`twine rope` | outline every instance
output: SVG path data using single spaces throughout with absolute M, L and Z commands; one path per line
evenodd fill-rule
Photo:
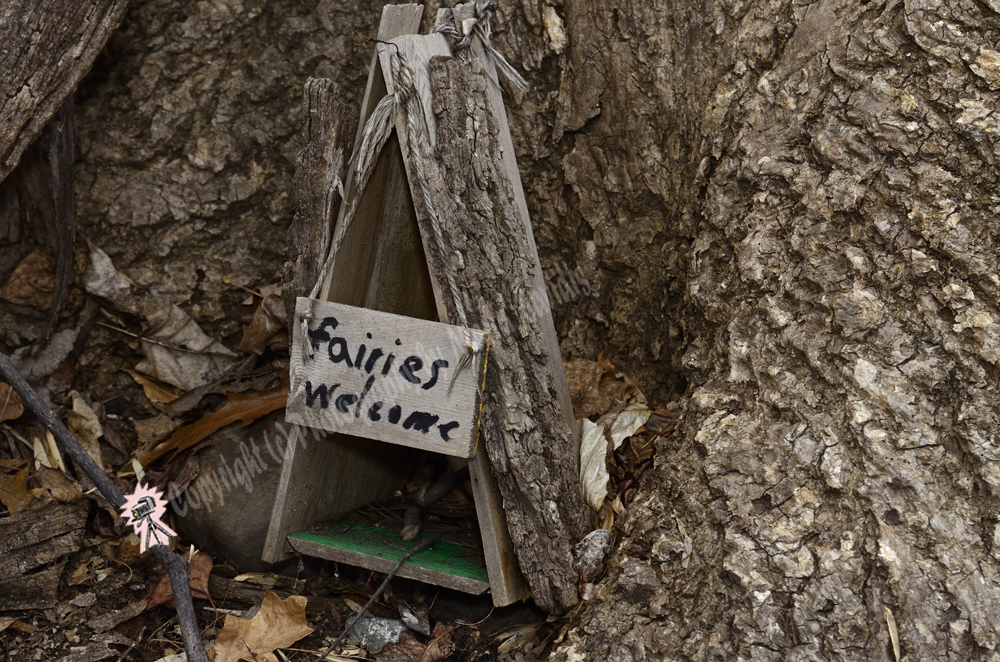
M 504 77 L 522 93 L 526 91 L 528 86 L 527 82 L 521 75 L 491 43 L 491 20 L 496 14 L 497 6 L 495 0 L 476 0 L 474 11 L 475 19 L 468 34 L 451 25 L 439 24 L 433 30 L 443 34 L 451 39 L 453 52 L 462 59 L 467 59 L 469 55 L 473 34 L 479 37 L 487 57 L 497 70 L 502 73 Z

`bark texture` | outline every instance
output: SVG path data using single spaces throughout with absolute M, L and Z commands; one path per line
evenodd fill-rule
M 540 308 L 547 302 L 532 300 L 535 264 L 522 219 L 517 211 L 511 182 L 500 161 L 499 128 L 488 101 L 486 85 L 492 85 L 477 60 L 435 57 L 429 62 L 434 114 L 437 120 L 437 145 L 433 155 L 414 148 L 418 157 L 409 163 L 422 163 L 432 205 L 440 222 L 441 245 L 432 239 L 427 258 L 437 264 L 436 274 L 453 273 L 454 283 L 440 282 L 452 324 L 459 320 L 458 307 L 465 311 L 470 327 L 492 330 L 481 433 L 502 495 L 509 531 L 524 575 L 538 604 L 548 611 L 569 609 L 578 602 L 570 547 L 587 532 L 586 512 L 579 486 L 574 436 L 555 395 L 558 389 L 548 368 Z M 433 237 L 437 234 L 423 204 L 415 203 L 423 237 Z M 412 149 L 416 139 L 411 134 L 407 140 Z
M 1000 84 L 1000 4 L 967 0 L 706 0 L 701 2 L 526 0 L 504 4 L 494 27 L 493 43 L 527 75 L 532 87 L 523 98 L 508 96 L 508 110 L 543 264 L 580 267 L 594 295 L 561 303 L 555 312 L 566 356 L 604 353 L 653 396 L 687 388 L 679 433 L 666 442 L 625 518 L 606 578 L 558 654 L 563 659 L 892 660 L 884 607 L 898 624 L 903 653 L 911 660 L 1000 660 L 1000 570 L 997 523 L 1000 280 L 997 252 L 997 88 Z M 293 2 L 153 0 L 134 6 L 109 53 L 108 65 L 86 84 L 79 116 L 83 153 L 78 175 L 79 222 L 148 296 L 172 297 L 220 337 L 238 330 L 237 293 L 221 282 L 223 275 L 250 286 L 278 280 L 290 213 L 291 160 L 302 144 L 299 98 L 307 76 L 332 78 L 358 100 L 380 7 L 361 2 L 324 0 L 307 8 Z
M 17 0 L 0 5 L 0 27 L 3 31 L 4 45 L 0 50 L 0 143 L 0 180 L 6 177 L 17 165 L 22 153 L 41 133 L 46 124 L 87 73 L 125 13 L 128 4 L 127 0 Z

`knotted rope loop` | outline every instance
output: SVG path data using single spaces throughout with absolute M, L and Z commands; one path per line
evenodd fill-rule
M 487 57 L 501 74 L 522 93 L 526 91 L 528 86 L 527 82 L 521 75 L 491 43 L 491 19 L 496 15 L 497 5 L 494 0 L 476 0 L 474 11 L 474 19 L 467 33 L 462 31 L 451 25 L 438 25 L 433 29 L 451 39 L 453 52 L 462 59 L 467 59 L 472 34 L 478 36 Z

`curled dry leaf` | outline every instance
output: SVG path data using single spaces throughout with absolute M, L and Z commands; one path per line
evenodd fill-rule
M 224 624 L 212 653 L 214 662 L 237 662 L 241 660 L 260 660 L 273 653 L 276 649 L 289 646 L 311 633 L 313 629 L 307 625 L 305 611 L 307 600 L 304 596 L 292 595 L 283 601 L 271 591 L 267 591 L 257 614 L 250 620 L 231 615 L 226 615 Z
M 576 358 L 563 363 L 576 418 L 583 418 L 604 413 L 616 406 L 626 402 L 630 396 L 637 395 L 641 401 L 645 401 L 641 394 L 626 376 L 615 372 L 614 366 L 602 359 L 597 362 Z
M 122 370 L 130 375 L 143 389 L 144 394 L 149 401 L 158 404 L 167 404 L 177 400 L 180 396 L 180 391 L 174 387 L 170 385 L 155 381 L 133 370 L 127 369 Z
M 585 418 L 579 420 L 581 441 L 580 474 L 585 500 L 596 511 L 600 511 L 608 492 L 608 482 L 610 478 L 607 466 L 610 439 L 612 449 L 618 449 L 624 440 L 639 430 L 649 417 L 652 411 L 644 404 L 639 402 L 631 402 L 616 414 L 611 414 L 599 420 L 596 424 Z
M 145 337 L 171 346 L 142 341 L 142 349 L 145 359 L 136 366 L 137 371 L 187 391 L 211 382 L 222 374 L 238 359 L 238 355 L 204 333 L 195 321 L 177 306 L 169 302 L 157 302 L 143 306 L 143 315 L 150 324 Z
M 71 391 L 72 409 L 66 415 L 66 423 L 68 428 L 99 467 L 103 470 L 104 466 L 101 454 L 99 440 L 103 433 L 102 427 L 95 412 L 77 391 Z
M 42 466 L 27 480 L 30 494 L 40 501 L 40 506 L 53 501 L 66 502 L 75 502 L 82 498 L 83 492 L 80 485 L 75 481 L 66 476 L 62 471 L 48 467 Z
M 261 355 L 275 337 L 286 331 L 286 345 L 287 343 L 287 323 L 285 306 L 280 293 L 266 295 L 255 311 L 252 319 L 244 334 L 239 347 L 240 352 Z
M 108 306 L 116 310 L 138 316 L 140 309 L 139 303 L 132 294 L 129 282 L 115 267 L 111 259 L 103 250 L 88 242 L 90 254 L 90 264 L 83 276 L 83 286 L 87 292 Z
M 278 386 L 264 391 L 255 397 L 236 393 L 227 393 L 227 404 L 218 411 L 190 425 L 178 428 L 169 439 L 147 452 L 137 452 L 136 456 L 144 467 L 166 453 L 173 451 L 181 451 L 192 446 L 223 427 L 238 421 L 245 427 L 257 419 L 285 407 L 289 387 L 288 372 L 281 370 L 280 375 L 280 382 Z
M 20 398 L 7 383 L 0 382 L 0 422 L 19 418 L 23 413 L 23 404 Z
M 41 311 L 46 311 L 50 308 L 55 281 L 55 270 L 53 260 L 47 252 L 40 250 L 27 255 L 17 266 L 7 282 L 0 290 L 0 299 L 4 299 L 13 304 L 29 307 Z
M 27 486 L 29 466 L 24 467 L 12 474 L 0 473 L 0 501 L 8 510 L 10 515 L 15 515 L 29 509 L 34 497 L 29 492 Z M 22 466 L 27 461 L 19 461 Z
M 193 546 L 184 553 L 183 558 L 189 562 L 190 587 L 194 598 L 211 600 L 208 587 L 210 574 L 213 568 L 213 562 L 209 555 L 200 551 L 195 551 L 193 559 L 191 557 Z M 150 586 L 150 592 L 147 610 L 163 605 L 172 606 L 173 602 L 172 588 L 168 576 L 163 569 L 153 571 Z

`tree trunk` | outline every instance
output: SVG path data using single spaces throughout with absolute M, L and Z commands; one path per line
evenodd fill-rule
M 1000 80 L 997 3 L 865 0 L 675 3 L 524 0 L 503 5 L 493 42 L 530 80 L 527 95 L 508 94 L 507 106 L 543 267 L 574 271 L 589 283 L 593 295 L 560 302 L 555 310 L 564 356 L 605 354 L 655 398 L 685 392 L 678 434 L 662 442 L 656 462 L 627 513 L 605 578 L 557 653 L 559 659 L 894 659 L 888 621 L 898 625 L 900 650 L 909 659 L 1000 659 L 997 523 L 1000 279 L 996 252 L 997 90 Z M 290 213 L 291 162 L 303 141 L 298 101 L 307 76 L 330 77 L 358 101 L 380 7 L 363 2 L 323 0 L 310 9 L 293 2 L 155 0 L 134 6 L 110 52 L 116 64 L 86 82 L 79 117 L 83 156 L 78 171 L 79 223 L 147 295 L 174 298 L 217 336 L 236 336 L 238 293 L 222 277 L 253 287 L 278 280 Z M 93 384 L 103 370 L 107 398 L 117 392 L 114 358 L 85 367 Z M 97 330 L 90 347 L 106 347 L 113 339 Z

